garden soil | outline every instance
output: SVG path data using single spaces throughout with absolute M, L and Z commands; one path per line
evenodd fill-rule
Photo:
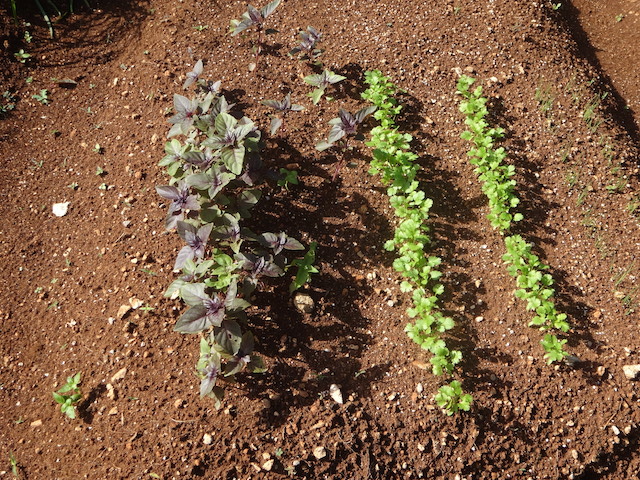
M 19 27 L 7 12 L 2 13 L 1 89 L 15 97 L 15 108 L 0 118 L 0 292 L 0 478 L 45 479 L 422 479 L 632 479 L 640 474 L 640 383 L 626 376 L 622 367 L 640 364 L 638 132 L 640 105 L 637 55 L 640 5 L 637 1 L 552 3 L 523 0 L 389 1 L 284 1 L 267 21 L 271 32 L 252 72 L 254 32 L 230 37 L 229 21 L 245 11 L 245 2 L 216 0 L 92 1 L 93 10 L 76 1 L 75 13 L 55 23 L 55 41 L 31 2 L 19 2 Z M 307 244 L 316 241 L 318 273 L 304 290 L 315 302 L 310 314 L 296 310 L 285 279 L 271 279 L 254 299 L 248 318 L 268 370 L 260 375 L 243 374 L 227 390 L 221 409 L 198 395 L 198 338 L 172 331 L 185 305 L 164 297 L 181 240 L 163 227 L 168 203 L 154 191 L 169 180 L 158 161 L 163 157 L 174 93 L 182 93 L 186 75 L 200 58 L 204 61 L 203 77 L 221 81 L 226 96 L 264 131 L 263 161 L 269 170 L 297 169 L 301 181 L 287 190 L 267 179 L 250 223 L 257 231 L 284 231 Z M 378 68 L 402 88 L 399 127 L 413 136 L 412 148 L 422 165 L 421 186 L 432 200 L 429 253 L 442 257 L 443 308 L 457 323 L 446 339 L 465 355 L 454 375 L 475 398 L 470 411 L 447 417 L 432 399 L 446 379 L 430 374 L 429 357 L 404 333 L 410 299 L 401 292 L 391 253 L 381 248 L 397 224 L 379 179 L 368 174 L 369 149 L 362 143 L 334 181 L 335 155 L 315 150 L 339 108 L 360 109 L 364 71 Z M 506 129 L 502 145 L 515 168 L 522 220 L 513 230 L 531 242 L 555 280 L 557 309 L 568 314 L 572 328 L 565 336 L 571 360 L 547 366 L 540 342 L 544 333 L 527 326 L 532 316 L 513 294 L 515 286 L 503 263 L 504 239 L 487 221 L 488 205 L 468 159 L 456 83 L 461 74 L 474 76 L 488 98 L 491 124 Z M 315 68 L 287 54 L 307 25 L 324 33 L 322 64 L 347 78 L 314 107 L 309 98 L 310 87 L 301 80 Z M 307 110 L 289 115 L 285 132 L 268 135 L 269 111 L 259 102 L 288 94 Z M 51 395 L 75 372 L 82 372 L 82 397 L 75 420 L 64 417 Z M 53 215 L 53 204 L 69 202 L 65 216 Z M 343 404 L 328 392 L 333 384 L 341 390 Z M 22 62 L 13 54 L 22 50 L 32 56 Z

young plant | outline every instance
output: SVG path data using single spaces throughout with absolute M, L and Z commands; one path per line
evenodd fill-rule
M 9 91 L 7 90 L 2 93 L 0 104 L 0 118 L 7 114 L 9 112 L 15 109 L 17 98 Z
M 442 386 L 434 397 L 436 404 L 442 408 L 447 415 L 451 416 L 460 410 L 469 411 L 472 401 L 471 395 L 463 393 L 460 382 L 454 380 L 448 385 Z
M 375 111 L 377 107 L 374 105 L 368 107 L 364 107 L 354 114 L 342 109 L 339 110 L 339 116 L 333 119 L 328 122 L 331 126 L 327 139 L 319 142 L 316 146 L 317 151 L 323 151 L 333 147 L 337 147 L 340 153 L 338 162 L 334 172 L 333 179 L 334 181 L 346 159 L 346 154 L 351 147 L 349 143 L 350 139 L 365 140 L 363 135 L 358 134 L 358 127 L 366 118 L 369 115 Z
M 39 93 L 32 95 L 32 99 L 33 98 L 39 102 L 44 105 L 48 105 L 50 102 L 48 96 L 48 90 L 46 89 L 41 89 Z
M 322 54 L 322 50 L 316 47 L 318 42 L 322 39 L 322 34 L 312 27 L 308 26 L 306 31 L 299 32 L 300 39 L 300 43 L 289 52 L 290 55 L 297 55 L 301 58 L 311 61 L 315 61 Z
M 316 88 L 310 93 L 308 95 L 312 100 L 314 105 L 318 104 L 325 91 L 328 86 L 338 83 L 341 81 L 346 79 L 346 77 L 336 74 L 329 70 L 325 69 L 321 74 L 314 74 L 306 76 L 303 80 L 308 84 Z
M 407 315 L 414 320 L 405 327 L 405 332 L 413 341 L 432 354 L 430 361 L 434 375 L 451 374 L 462 358 L 462 352 L 448 348 L 441 336 L 455 326 L 453 319 L 444 315 L 437 308 L 438 298 L 444 291 L 444 286 L 438 282 L 442 274 L 437 268 L 441 263 L 441 258 L 434 256 L 427 256 L 424 251 L 430 242 L 427 223 L 432 202 L 419 187 L 416 177 L 420 167 L 416 164 L 417 157 L 410 149 L 411 135 L 398 132 L 394 118 L 402 109 L 393 96 L 397 90 L 394 84 L 379 71 L 365 72 L 365 81 L 368 87 L 361 97 L 372 102 L 377 108 L 374 116 L 381 124 L 371 130 L 371 140 L 366 144 L 374 148 L 370 174 L 380 174 L 383 185 L 387 185 L 387 194 L 399 222 L 392 239 L 385 243 L 384 249 L 398 251 L 393 266 L 404 278 L 400 286 L 402 292 L 412 293 L 412 306 L 407 309 Z M 459 409 L 468 410 L 472 400 L 470 394 L 463 395 L 459 383 L 455 381 L 443 386 L 435 399 L 450 415 Z
M 283 117 L 272 116 L 271 121 L 270 133 L 273 137 L 280 127 L 284 132 L 286 129 L 284 123 L 286 116 L 289 112 L 296 112 L 303 111 L 304 107 L 301 105 L 291 103 L 290 93 L 287 93 L 283 100 L 265 100 L 261 102 L 264 105 L 272 108 L 281 113 Z
M 171 201 L 166 222 L 167 229 L 175 228 L 185 244 L 179 251 L 173 268 L 181 273 L 164 294 L 168 297 L 182 299 L 188 308 L 177 321 L 174 330 L 186 334 L 200 334 L 200 359 L 196 367 L 201 396 L 213 397 L 219 407 L 224 392 L 221 381 L 234 382 L 237 372 L 246 371 L 256 373 L 264 371 L 262 361 L 254 353 L 254 338 L 248 327 L 247 313 L 253 293 L 270 279 L 282 276 L 289 268 L 298 266 L 298 272 L 311 268 L 305 264 L 299 266 L 288 259 L 291 254 L 304 249 L 301 243 L 283 232 L 255 234 L 244 225 L 261 196 L 257 186 L 260 179 L 260 132 L 248 117 L 238 119 L 229 113 L 231 106 L 219 92 L 220 83 L 208 83 L 199 78 L 202 72 L 197 64 L 189 78 L 197 90 L 194 98 L 175 96 L 176 114 L 171 119 L 170 137 L 185 136 L 185 141 L 172 137 L 165 146 L 166 156 L 160 161 L 171 177 L 169 185 L 156 187 L 158 194 Z
M 279 172 L 281 176 L 277 183 L 278 185 L 283 187 L 287 190 L 289 190 L 289 184 L 296 185 L 299 183 L 298 179 L 298 175 L 297 171 L 293 170 L 288 170 L 284 168 L 280 168 Z
M 264 45 L 263 34 L 265 21 L 270 16 L 280 3 L 282 0 L 274 0 L 259 10 L 250 4 L 248 6 L 247 11 L 243 13 L 240 20 L 231 20 L 231 34 L 234 36 L 251 27 L 255 27 L 258 34 L 258 38 L 254 47 L 256 59 L 256 61 Z
M 21 48 L 18 52 L 14 53 L 14 55 L 20 62 L 24 64 L 32 56 L 28 53 L 27 53 L 22 49 Z
M 57 391 L 52 393 L 54 399 L 60 406 L 61 412 L 71 419 L 76 419 L 76 406 L 82 398 L 82 393 L 79 387 L 79 384 L 81 380 L 81 373 L 79 372 L 74 375 L 67 378 L 65 384 Z

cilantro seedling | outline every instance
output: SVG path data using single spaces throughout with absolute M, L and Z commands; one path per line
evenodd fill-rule
M 27 53 L 22 49 L 21 48 L 18 52 L 14 53 L 14 55 L 20 62 L 24 64 L 32 56 L 28 53 Z
M 452 381 L 449 385 L 445 385 L 441 387 L 435 397 L 436 402 L 448 415 L 452 415 L 460 410 L 469 411 L 472 403 L 472 397 L 468 394 L 463 394 L 460 382 L 456 381 Z
M 99 154 L 103 154 L 104 152 L 104 150 L 99 143 L 96 143 L 93 148 L 93 152 Z M 100 173 L 96 172 L 96 175 L 101 175 L 105 172 L 99 167 L 96 168 L 100 170 Z
M 52 394 L 54 399 L 60 406 L 61 412 L 71 419 L 76 419 L 76 406 L 82 398 L 82 393 L 79 387 L 79 384 L 81 380 L 81 373 L 79 372 L 74 375 L 67 378 L 66 383 L 57 391 Z
M 436 268 L 442 263 L 439 257 L 425 255 L 424 249 L 430 242 L 426 225 L 433 202 L 420 190 L 416 177 L 420 168 L 416 161 L 418 157 L 410 151 L 411 135 L 399 132 L 394 120 L 401 108 L 394 96 L 397 90 L 394 84 L 379 71 L 365 72 L 365 81 L 369 86 L 362 96 L 377 107 L 373 117 L 381 123 L 371 130 L 371 140 L 366 144 L 374 149 L 369 173 L 381 175 L 382 182 L 386 185 L 390 203 L 399 221 L 393 238 L 384 244 L 385 250 L 396 250 L 398 255 L 392 265 L 404 278 L 400 285 L 400 290 L 405 293 L 412 293 L 412 306 L 407 309 L 407 314 L 413 321 L 405 326 L 405 331 L 412 340 L 433 355 L 431 359 L 432 371 L 435 375 L 451 374 L 462 357 L 461 352 L 447 348 L 445 341 L 438 336 L 453 328 L 455 323 L 452 318 L 444 316 L 437 308 L 438 297 L 444 292 L 444 285 L 437 283 L 442 274 Z M 449 396 L 456 391 L 456 383 L 452 384 L 446 392 Z M 465 401 L 470 400 L 471 396 L 464 396 Z
M 321 74 L 314 74 L 306 76 L 303 80 L 308 84 L 316 88 L 310 93 L 308 95 L 312 100 L 314 105 L 318 104 L 327 87 L 340 82 L 346 79 L 346 77 L 336 74 L 329 70 L 325 69 Z
M 49 105 L 50 101 L 48 97 L 48 90 L 46 89 L 41 89 L 39 93 L 35 94 L 32 95 L 32 99 L 33 98 L 39 102 L 44 105 Z

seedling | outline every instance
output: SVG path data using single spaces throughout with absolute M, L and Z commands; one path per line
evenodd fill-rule
M 261 9 L 257 9 L 249 3 L 246 13 L 244 12 L 240 20 L 231 20 L 231 34 L 235 36 L 236 35 L 251 27 L 255 27 L 258 35 L 258 36 L 255 46 L 254 45 L 256 61 L 264 46 L 263 34 L 265 21 L 270 16 L 280 3 L 282 0 L 274 0 Z
M 331 126 L 327 139 L 320 142 L 316 145 L 316 150 L 323 151 L 336 146 L 340 152 L 340 157 L 335 169 L 334 174 L 332 179 L 335 180 L 346 159 L 346 153 L 351 148 L 349 143 L 350 139 L 363 140 L 365 136 L 358 134 L 358 127 L 364 120 L 368 116 L 376 110 L 377 106 L 373 105 L 368 107 L 364 107 L 354 114 L 352 114 L 344 109 L 340 109 L 339 116 L 333 119 L 328 122 Z
M 48 96 L 48 90 L 46 89 L 41 89 L 39 93 L 32 95 L 32 99 L 33 98 L 38 101 L 42 104 L 47 106 L 50 102 Z
M 99 143 L 96 143 L 93 148 L 93 152 L 100 154 L 104 153 L 104 150 Z M 101 171 L 98 172 L 97 170 L 96 175 L 101 175 L 105 172 L 99 167 L 96 168 Z
M 7 90 L 2 93 L 2 99 L 0 102 L 0 117 L 4 116 L 9 112 L 15 109 L 17 98 L 9 91 Z
M 299 181 L 298 180 L 298 175 L 297 171 L 293 170 L 288 170 L 284 168 L 280 168 L 281 178 L 277 182 L 278 185 L 283 187 L 287 190 L 289 190 L 289 184 L 298 185 Z
M 438 406 L 439 406 L 444 410 L 447 415 L 451 416 L 460 410 L 469 411 L 472 401 L 471 395 L 467 394 L 463 394 L 460 382 L 456 381 L 452 381 L 449 385 L 442 386 L 434 398 Z
M 470 130 L 462 133 L 462 138 L 473 142 L 474 146 L 468 153 L 472 164 L 477 165 L 476 172 L 484 183 L 482 188 L 488 199 L 491 210 L 487 216 L 494 227 L 504 234 L 510 230 L 511 222 L 522 220 L 523 214 L 509 212 L 520 203 L 514 192 L 516 181 L 509 178 L 515 174 L 515 167 L 501 163 L 507 157 L 503 148 L 494 148 L 494 141 L 502 136 L 504 130 L 490 127 L 484 118 L 489 114 L 486 105 L 487 99 L 482 96 L 482 87 L 478 86 L 473 91 L 469 90 L 475 79 L 462 75 L 457 84 L 458 91 L 464 98 L 460 105 L 460 111 L 466 115 L 465 122 Z M 518 288 L 515 292 L 515 296 L 527 302 L 526 309 L 537 313 L 528 325 L 543 330 L 555 329 L 566 333 L 570 328 L 566 314 L 557 311 L 551 298 L 554 294 L 552 275 L 543 273 L 549 267 L 541 263 L 538 257 L 532 253 L 532 245 L 527 243 L 520 235 L 504 236 L 504 241 L 507 252 L 503 257 L 508 271 L 516 280 Z M 561 349 L 565 342 L 550 334 L 541 342 L 546 351 L 545 359 L 550 363 L 568 355 Z
M 316 60 L 322 54 L 322 50 L 316 47 L 318 42 L 321 42 L 322 34 L 311 26 L 307 26 L 307 31 L 301 31 L 299 34 L 301 40 L 298 46 L 294 47 L 289 53 L 291 55 L 298 55 L 300 58 L 312 61 Z
M 28 53 L 27 53 L 22 49 L 21 48 L 18 52 L 14 53 L 14 55 L 20 62 L 24 64 L 32 56 Z
M 347 78 L 345 76 L 338 75 L 331 71 L 326 69 L 320 74 L 314 74 L 306 76 L 303 80 L 310 85 L 317 88 L 307 95 L 312 99 L 314 105 L 318 104 L 325 91 L 328 86 L 338 83 Z
M 310 282 L 311 274 L 316 274 L 320 272 L 318 270 L 314 265 L 316 253 L 317 242 L 312 242 L 309 246 L 308 251 L 302 259 L 297 259 L 292 262 L 292 265 L 298 268 L 296 276 L 289 286 L 289 291 L 292 292 L 300 288 L 304 285 Z
M 60 406 L 61 412 L 71 419 L 76 419 L 76 406 L 82 398 L 82 394 L 79 385 L 81 378 L 81 373 L 79 372 L 74 375 L 67 378 L 66 383 L 56 392 L 52 394 L 54 399 Z
M 272 116 L 270 134 L 273 136 L 281 126 L 283 131 L 286 129 L 284 123 L 286 116 L 289 112 L 296 112 L 303 111 L 304 107 L 301 105 L 291 103 L 290 97 L 290 93 L 287 94 L 282 101 L 274 100 L 265 100 L 261 102 L 264 105 L 272 108 L 282 113 L 282 117 Z

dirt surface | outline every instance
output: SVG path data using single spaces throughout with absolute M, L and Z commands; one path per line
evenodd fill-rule
M 622 366 L 640 364 L 637 250 L 640 245 L 638 175 L 638 76 L 625 75 L 632 51 L 620 49 L 619 64 L 599 56 L 611 43 L 637 38 L 637 2 L 620 2 L 598 17 L 599 2 L 581 2 L 553 10 L 550 3 L 510 0 L 438 2 L 424 11 L 420 2 L 336 2 L 287 0 L 274 12 L 266 48 L 252 73 L 251 36 L 228 36 L 229 21 L 245 11 L 243 1 L 96 1 L 56 24 L 55 42 L 36 12 L 20 12 L 30 26 L 16 27 L 7 13 L 2 18 L 1 90 L 13 93 L 16 107 L 0 119 L 1 238 L 0 375 L 0 477 L 34 479 L 266 478 L 336 479 L 608 479 L 637 478 L 640 470 L 638 383 L 625 377 Z M 283 230 L 307 243 L 318 241 L 318 274 L 306 290 L 316 303 L 312 313 L 300 314 L 291 303 L 287 280 L 273 280 L 257 297 L 249 319 L 269 371 L 261 375 L 245 375 L 229 389 L 221 410 L 198 396 L 198 340 L 172 331 L 185 306 L 163 297 L 181 241 L 175 233 L 163 231 L 167 204 L 154 190 L 169 180 L 157 163 L 163 156 L 172 99 L 199 58 L 205 61 L 204 77 L 221 81 L 225 94 L 265 132 L 264 162 L 271 170 L 296 165 L 301 182 L 287 191 L 267 180 L 253 220 L 257 229 Z M 412 147 L 423 166 L 422 187 L 433 200 L 430 251 L 443 259 L 444 307 L 458 325 L 447 339 L 463 352 L 465 360 L 455 375 L 475 398 L 471 411 L 448 417 L 435 406 L 432 397 L 444 380 L 429 373 L 429 358 L 404 333 L 408 300 L 392 267 L 393 255 L 381 249 L 395 223 L 383 186 L 367 173 L 367 148 L 332 181 L 335 157 L 314 150 L 338 109 L 362 107 L 363 72 L 380 69 L 403 89 L 400 127 L 414 136 Z M 558 308 L 569 315 L 568 349 L 579 361 L 549 366 L 544 363 L 540 332 L 527 326 L 531 316 L 513 295 L 514 283 L 503 265 L 504 241 L 486 219 L 487 205 L 467 156 L 455 85 L 461 73 L 476 76 L 490 100 L 491 121 L 508 132 L 502 143 L 517 171 L 517 191 L 525 218 L 515 230 L 534 244 L 556 282 Z M 287 56 L 299 30 L 310 25 L 324 33 L 323 65 L 348 78 L 316 107 L 306 95 L 312 89 L 301 80 L 311 67 Z M 269 110 L 258 101 L 288 94 L 308 109 L 289 117 L 286 137 L 268 136 Z M 65 418 L 51 397 L 68 376 L 81 371 L 83 396 L 75 421 Z M 601 18 L 630 32 L 628 37 L 605 36 L 597 27 Z M 345 404 L 337 404 L 328 392 L 332 383 L 340 386 Z M 70 202 L 66 216 L 53 216 L 52 204 Z M 32 56 L 23 64 L 13 55 L 21 48 Z M 48 106 L 32 97 L 47 88 Z M 25 42 L 25 27 L 34 38 Z

